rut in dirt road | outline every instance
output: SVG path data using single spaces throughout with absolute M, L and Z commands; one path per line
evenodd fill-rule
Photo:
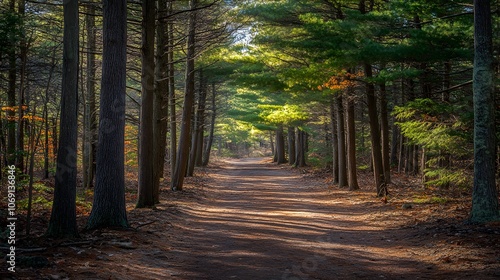
M 178 263 L 176 269 L 183 271 L 173 279 L 343 279 L 381 277 L 390 277 L 403 273 L 410 277 L 418 267 L 425 269 L 425 265 L 409 259 L 391 258 L 389 254 L 373 251 L 370 246 L 387 246 L 380 239 L 380 234 L 391 235 L 382 229 L 378 234 L 373 233 L 377 229 L 356 221 L 349 221 L 349 215 L 359 215 L 363 209 L 357 208 L 351 209 L 343 205 L 331 204 L 332 196 L 325 188 L 301 179 L 300 175 L 279 167 L 266 165 L 262 159 L 242 159 L 229 162 L 227 167 L 217 172 L 214 184 L 208 192 L 208 197 L 195 207 L 185 210 L 185 231 L 179 241 L 172 244 L 173 264 Z M 393 275 L 394 269 L 398 273 Z

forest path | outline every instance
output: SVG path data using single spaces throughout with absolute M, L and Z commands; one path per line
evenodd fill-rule
M 226 161 L 224 167 L 211 176 L 213 180 L 206 192 L 206 198 L 183 208 L 180 220 L 173 222 L 178 232 L 170 245 L 169 261 L 176 272 L 170 275 L 175 279 L 317 279 L 389 278 L 408 279 L 425 278 L 421 273 L 436 269 L 433 265 L 420 260 L 407 250 L 403 250 L 409 244 L 398 244 L 400 238 L 404 238 L 406 231 L 397 231 L 369 216 L 375 203 L 377 208 L 382 202 L 352 200 L 348 197 L 335 198 L 332 192 L 315 182 L 302 179 L 300 175 L 288 169 L 265 163 L 263 159 L 248 158 Z
M 410 202 L 421 194 L 412 191 L 413 187 L 392 187 L 389 202 L 385 204 L 375 197 L 370 174 L 360 174 L 361 191 L 352 192 L 331 186 L 317 175 L 309 174 L 310 170 L 291 169 L 288 165 L 278 166 L 260 158 L 225 160 L 217 167 L 198 170 L 202 175 L 187 179 L 185 191 L 172 193 L 165 185 L 161 193 L 161 203 L 152 209 L 135 209 L 135 193 L 127 193 L 128 218 L 133 230 L 119 231 L 106 229 L 83 233 L 84 242 L 65 246 L 51 246 L 41 254 L 52 264 L 41 269 L 21 268 L 15 279 L 37 279 L 134 280 L 141 279 L 210 280 L 243 279 L 247 280 L 374 279 L 500 279 L 500 225 L 480 226 L 466 226 L 462 222 L 470 207 L 462 202 L 412 204 L 411 208 L 401 208 L 403 202 Z M 392 178 L 402 186 L 406 177 Z M 81 216 L 80 223 L 84 226 L 85 219 Z

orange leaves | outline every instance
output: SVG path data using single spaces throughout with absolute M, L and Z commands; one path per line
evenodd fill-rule
M 3 118 L 9 121 L 18 121 L 18 116 L 15 116 L 19 109 L 19 106 L 4 106 L 0 108 L 1 111 L 6 112 L 5 116 L 2 114 L 0 114 L 0 119 Z M 35 121 L 40 121 L 40 122 L 44 121 L 44 118 L 34 115 L 24 115 L 22 120 Z M 22 105 L 21 108 L 23 111 L 27 111 L 28 107 L 27 105 Z
M 17 112 L 19 110 L 19 106 L 5 106 L 0 109 L 3 111 Z M 21 108 L 23 111 L 27 110 L 28 106 L 24 105 L 22 105 Z
M 320 91 L 324 89 L 337 90 L 344 90 L 355 86 L 356 83 L 358 78 L 363 76 L 363 72 L 361 71 L 354 73 L 344 70 L 342 70 L 335 75 L 331 77 L 330 78 L 327 82 L 322 85 L 320 85 L 317 87 Z

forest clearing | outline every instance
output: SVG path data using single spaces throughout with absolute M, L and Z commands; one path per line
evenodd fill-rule
M 386 203 L 373 195 L 368 184 L 361 183 L 361 190 L 354 192 L 330 187 L 324 175 L 324 171 L 278 167 L 265 158 L 226 159 L 202 171 L 204 176 L 195 176 L 188 181 L 184 192 L 161 191 L 162 202 L 153 209 L 134 209 L 135 197 L 128 196 L 127 206 L 131 228 L 127 230 L 99 230 L 82 232 L 79 240 L 25 239 L 18 243 L 21 248 L 38 248 L 44 251 L 19 253 L 23 258 L 34 257 L 32 269 L 20 263 L 14 279 L 275 279 L 496 279 L 500 276 L 500 224 L 478 225 L 465 225 L 470 205 L 468 198 L 470 194 L 449 194 L 440 201 L 433 200 L 434 193 L 417 186 L 405 175 L 395 178 L 393 192 Z M 43 220 L 49 217 L 38 214 L 33 230 L 36 235 L 44 231 Z M 78 224 L 84 224 L 84 215 L 80 212 Z M 366 173 L 359 182 L 370 181 Z
M 500 144 L 500 0 L 27 0 L 0 0 L 0 261 L 0 278 L 13 279 L 359 279 L 500 279 L 500 208 L 499 204 Z

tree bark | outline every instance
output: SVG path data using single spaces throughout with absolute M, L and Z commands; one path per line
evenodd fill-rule
M 76 220 L 77 155 L 78 115 L 78 62 L 79 58 L 78 53 L 79 36 L 78 13 L 78 0 L 69 0 L 64 2 L 63 7 L 64 23 L 63 46 L 63 69 L 60 124 L 60 135 L 57 156 L 57 168 L 56 172 L 53 205 L 47 235 L 55 237 L 76 237 L 78 234 Z
M 288 146 L 289 164 L 293 165 L 294 164 L 296 160 L 296 156 L 295 137 L 295 127 L 291 126 L 289 126 L 288 129 L 288 137 L 287 135 L 288 142 Z
M 216 118 L 217 114 L 216 105 L 216 92 L 215 83 L 212 83 L 212 88 L 211 109 L 212 110 L 211 117 L 209 134 L 206 147 L 205 150 L 203 159 L 202 166 L 207 166 L 209 162 L 210 158 L 211 150 L 213 144 L 215 125 Z
M 354 100 L 352 96 L 349 96 L 347 102 L 346 118 L 347 122 L 347 154 L 348 170 L 348 182 L 349 190 L 358 190 L 359 188 L 357 177 L 356 149 L 356 141 L 355 118 L 355 104 Z
M 142 97 L 140 116 L 139 147 L 139 169 L 138 200 L 136 206 L 137 208 L 150 207 L 155 204 L 155 199 L 154 195 L 156 191 L 154 183 L 155 176 L 154 171 L 155 171 L 154 140 L 154 120 L 153 116 L 154 106 L 154 71 L 155 67 L 154 54 L 155 30 L 155 17 L 156 13 L 155 0 L 142 0 L 142 44 L 141 48 L 142 62 L 142 80 L 141 78 L 142 89 L 141 93 Z
M 335 105 L 334 98 L 333 95 L 330 101 L 330 115 L 331 119 L 332 137 L 332 158 L 333 178 L 333 182 L 334 184 L 338 184 L 339 180 L 339 173 L 338 152 L 338 143 L 337 124 L 335 114 Z
M 177 154 L 177 162 L 172 179 L 171 186 L 172 190 L 177 191 L 181 191 L 182 189 L 185 175 L 189 158 L 189 139 L 191 132 L 191 119 L 195 90 L 195 49 L 196 17 L 196 12 L 194 11 L 189 14 L 189 32 L 187 42 L 187 54 L 186 73 L 184 99 L 182 119 L 180 136 Z M 195 9 L 197 6 L 197 0 L 190 0 L 190 9 Z
M 168 32 L 168 45 L 167 49 L 168 53 L 167 55 L 168 63 L 168 88 L 169 95 L 168 99 L 170 110 L 169 123 L 170 121 L 170 176 L 172 177 L 174 173 L 177 160 L 177 141 L 176 106 L 175 83 L 175 75 L 174 52 L 174 28 L 173 21 L 169 20 L 167 24 Z M 173 1 L 169 0 L 167 4 L 167 11 L 169 15 L 172 14 L 172 2 Z
M 127 23 L 127 0 L 103 0 L 103 42 L 102 75 L 100 101 L 100 114 L 98 145 L 97 149 L 94 199 L 91 213 L 87 223 L 87 229 L 105 227 L 129 227 L 126 213 L 125 194 L 124 161 L 125 102 L 126 85 Z
M 368 82 L 366 90 L 367 90 L 367 100 L 371 139 L 372 157 L 373 168 L 375 185 L 376 185 L 377 196 L 383 196 L 387 195 L 387 188 L 384 176 L 383 169 L 382 157 L 381 148 L 381 139 L 379 121 L 378 123 L 377 103 L 375 93 L 375 88 L 373 82 Z M 364 66 L 365 70 L 365 76 L 369 79 L 373 77 L 372 70 L 372 66 L 366 63 Z
M 280 164 L 286 163 L 285 150 L 284 134 L 283 129 L 283 125 L 278 125 L 276 132 L 276 156 L 277 156 L 276 161 L 279 165 Z
M 388 111 L 387 96 L 387 92 L 385 82 L 380 85 L 380 115 L 381 133 L 382 157 L 383 171 L 385 183 L 388 184 L 390 183 L 391 174 L 390 157 L 390 152 L 389 129 Z
M 299 128 L 297 128 L 296 137 L 295 144 L 296 142 L 296 149 L 295 147 L 296 153 L 296 160 L 294 166 L 297 167 L 302 167 L 306 166 L 305 157 L 305 133 Z
M 95 100 L 96 90 L 95 83 L 96 85 L 96 44 L 95 15 L 95 5 L 91 2 L 86 8 L 88 13 L 85 17 L 87 37 L 87 49 L 86 84 L 86 101 L 84 113 L 85 139 L 84 148 L 84 168 L 83 172 L 85 188 L 94 188 L 95 162 L 95 158 L 97 138 L 96 98 Z
M 486 222 L 500 219 L 499 207 L 497 190 L 495 182 L 495 158 L 496 152 L 495 125 L 494 82 L 492 30 L 490 1 L 486 1 L 474 0 L 474 45 L 475 49 L 473 79 L 474 119 L 474 185 L 472 199 L 472 207 L 469 219 L 473 222 Z
M 155 84 L 153 104 L 154 108 L 153 113 L 154 149 L 153 147 L 154 162 L 153 166 L 154 170 L 153 193 L 154 203 L 159 203 L 159 199 L 160 179 L 164 177 L 165 159 L 167 144 L 168 112 L 168 103 L 169 89 L 167 73 L 168 67 L 168 33 L 166 19 L 159 19 L 156 28 L 156 45 L 157 49 L 156 53 L 155 76 Z M 161 14 L 167 11 L 167 0 L 158 0 L 158 13 Z
M 339 187 L 343 187 L 348 186 L 347 175 L 347 168 L 346 155 L 345 132 L 345 124 L 343 103 L 343 99 L 341 95 L 337 95 L 335 102 L 335 115 L 337 123 L 337 137 L 338 151 L 337 149 L 338 155 L 338 175 L 339 173 L 338 183 Z

